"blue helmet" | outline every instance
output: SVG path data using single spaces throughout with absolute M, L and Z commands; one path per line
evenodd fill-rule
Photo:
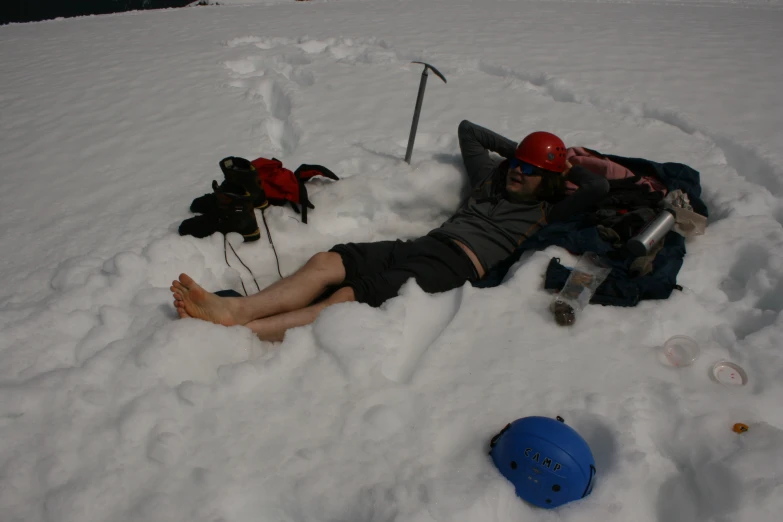
M 519 419 L 509 424 L 492 439 L 490 454 L 496 467 L 514 485 L 517 496 L 534 505 L 544 508 L 553 508 L 589 495 L 592 489 L 596 468 L 590 448 L 582 437 L 560 419 L 533 416 Z

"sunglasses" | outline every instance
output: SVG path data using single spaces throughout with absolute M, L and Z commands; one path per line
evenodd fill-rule
M 510 159 L 509 164 L 509 169 L 513 170 L 519 167 L 522 173 L 527 176 L 534 175 L 535 167 L 530 164 L 518 159 L 515 157 Z

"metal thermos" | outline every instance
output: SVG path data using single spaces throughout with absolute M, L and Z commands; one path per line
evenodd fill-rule
M 627 241 L 627 249 L 636 257 L 641 257 L 647 255 L 653 247 L 660 241 L 662 241 L 665 236 L 673 227 L 676 221 L 674 212 L 669 209 L 665 209 L 638 234 Z

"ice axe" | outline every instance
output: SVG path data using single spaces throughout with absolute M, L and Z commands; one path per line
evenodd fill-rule
M 411 157 L 420 114 L 421 110 L 424 93 L 426 86 L 428 75 L 427 69 L 431 69 L 436 75 L 446 83 L 447 83 L 446 79 L 433 65 L 418 61 L 410 62 L 425 65 L 421 78 L 414 114 L 406 152 L 405 161 L 410 164 Z

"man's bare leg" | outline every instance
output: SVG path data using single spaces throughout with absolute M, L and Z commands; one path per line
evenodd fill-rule
M 251 329 L 260 339 L 268 341 L 282 341 L 285 333 L 288 329 L 312 323 L 325 308 L 331 305 L 343 302 L 355 301 L 354 290 L 348 286 L 338 290 L 327 299 L 317 304 L 297 310 L 271 316 L 249 322 L 245 326 Z
M 256 294 L 246 297 L 221 297 L 206 291 L 191 278 L 185 274 L 181 274 L 178 281 L 174 281 L 170 289 L 174 297 L 174 305 L 181 318 L 190 317 L 197 318 L 228 326 L 246 324 L 254 320 L 304 308 L 325 291 L 328 286 L 339 284 L 345 279 L 345 270 L 340 255 L 332 252 L 323 252 L 315 255 L 301 268 L 290 276 L 278 281 Z

